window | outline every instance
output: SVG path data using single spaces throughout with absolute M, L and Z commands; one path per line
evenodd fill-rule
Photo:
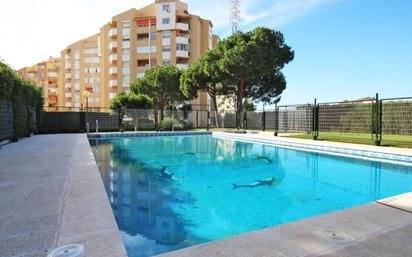
M 75 69 L 80 69 L 80 61 L 76 60 L 74 65 Z
M 184 44 L 176 44 L 176 50 L 187 51 L 188 51 L 188 45 Z
M 130 36 L 129 35 L 125 35 L 122 37 L 122 41 L 130 41 Z
M 101 88 L 99 87 L 94 87 L 93 90 L 94 93 L 100 93 L 101 92 Z
M 168 12 L 170 12 L 171 11 L 170 6 L 170 4 L 166 4 L 162 5 L 162 10 Z
M 87 54 L 97 54 L 98 52 L 98 48 L 86 48 L 85 50 L 84 48 L 84 53 Z
M 125 35 L 130 35 L 130 28 L 123 28 L 122 31 L 122 35 L 127 36 Z
M 148 53 L 149 53 L 149 47 L 137 47 L 137 53 L 141 54 Z M 151 53 L 156 53 L 157 51 L 157 47 L 155 46 L 151 46 Z
M 99 63 L 99 58 L 97 57 L 87 57 L 89 58 L 85 58 L 84 61 L 86 63 Z
M 163 65 L 171 65 L 171 60 L 163 60 Z
M 130 24 L 132 24 L 128 21 L 122 21 L 122 28 L 130 28 Z
M 130 62 L 126 61 L 123 61 L 122 64 L 123 67 L 130 67 Z
M 126 83 L 130 82 L 130 74 L 123 74 L 122 77 L 124 83 Z
M 149 38 L 149 35 L 147 34 L 138 34 L 137 36 L 137 40 L 144 40 Z
M 150 40 L 156 40 L 157 38 L 157 33 L 155 32 L 151 32 L 150 35 Z
M 163 38 L 166 39 L 171 37 L 171 32 L 170 31 L 166 31 L 164 32 L 163 33 Z
M 76 49 L 74 55 L 74 59 L 76 59 L 76 60 L 80 59 L 80 50 L 78 49 Z
M 170 23 L 170 18 L 163 18 L 162 20 L 162 24 L 165 25 L 171 24 Z
M 171 51 L 170 47 L 163 47 L 163 52 L 170 52 Z
M 128 55 L 130 55 L 130 50 L 128 49 L 123 49 L 123 56 Z
M 137 78 L 144 78 L 144 72 L 140 72 L 142 73 L 137 73 Z
M 98 67 L 86 67 L 85 69 L 85 73 L 98 73 L 100 72 L 100 68 Z

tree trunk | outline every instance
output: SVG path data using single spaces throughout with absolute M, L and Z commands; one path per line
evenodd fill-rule
M 155 106 L 154 111 L 155 127 L 156 130 L 159 131 L 159 123 L 158 114 L 158 110 L 157 106 Z
M 243 104 L 244 86 L 244 80 L 242 79 L 240 79 L 239 83 L 237 99 L 237 125 L 238 131 L 242 126 L 243 128 Z
M 164 119 L 164 106 L 165 105 L 161 104 L 160 109 L 160 121 L 163 121 Z
M 212 98 L 213 104 L 215 115 L 215 123 L 217 128 L 219 128 L 218 119 L 218 109 L 217 98 L 216 94 L 209 93 L 210 97 Z

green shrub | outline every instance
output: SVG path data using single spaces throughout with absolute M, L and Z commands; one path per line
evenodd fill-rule
M 28 108 L 32 107 L 39 110 L 43 107 L 44 100 L 41 87 L 36 86 L 34 83 L 22 79 L 6 64 L 0 61 L 0 99 L 11 102 L 13 105 L 13 123 L 14 133 L 13 138 L 16 139 L 32 133 L 34 128 L 29 124 L 30 116 L 33 115 L 31 111 L 29 114 Z
M 161 130 L 164 131 L 170 131 L 174 130 L 175 131 L 179 131 L 187 129 L 187 128 L 186 124 L 182 121 L 179 121 L 175 119 L 171 118 L 165 118 L 165 119 L 161 121 L 159 125 Z

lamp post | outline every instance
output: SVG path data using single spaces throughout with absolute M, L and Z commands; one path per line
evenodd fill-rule
M 83 98 L 85 98 L 86 104 L 86 111 L 88 111 L 88 99 L 91 95 L 91 94 L 88 90 L 84 90 L 82 94 Z

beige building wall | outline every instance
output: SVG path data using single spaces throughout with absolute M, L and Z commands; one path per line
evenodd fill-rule
M 66 49 L 61 52 L 62 66 L 63 71 L 60 75 L 63 82 L 63 102 L 65 107 L 74 109 L 75 110 L 88 107 L 91 108 L 98 108 L 103 106 L 102 104 L 105 94 L 101 80 L 101 59 L 99 47 L 100 36 L 97 34 L 69 45 Z
M 209 21 L 189 13 L 187 4 L 177 0 L 158 0 L 154 3 L 140 9 L 131 9 L 113 17 L 111 22 L 103 26 L 100 31 L 101 36 L 103 84 L 107 91 L 106 98 L 104 104 L 109 105 L 112 98 L 120 92 L 130 92 L 130 84 L 135 80 L 144 76 L 144 72 L 153 66 L 162 65 L 174 65 L 181 69 L 185 69 L 205 52 L 216 44 L 218 38 L 212 34 L 213 24 Z M 198 99 L 191 102 L 194 107 L 205 110 L 211 101 L 206 93 L 201 92 Z
M 50 110 L 54 110 L 63 102 L 59 101 L 60 99 L 60 94 L 61 82 L 59 79 L 59 74 L 61 71 L 61 58 L 54 58 L 50 57 L 48 60 L 38 63 L 30 67 L 26 67 L 18 70 L 18 75 L 24 79 L 32 81 L 43 89 L 43 93 L 45 101 L 44 106 Z

